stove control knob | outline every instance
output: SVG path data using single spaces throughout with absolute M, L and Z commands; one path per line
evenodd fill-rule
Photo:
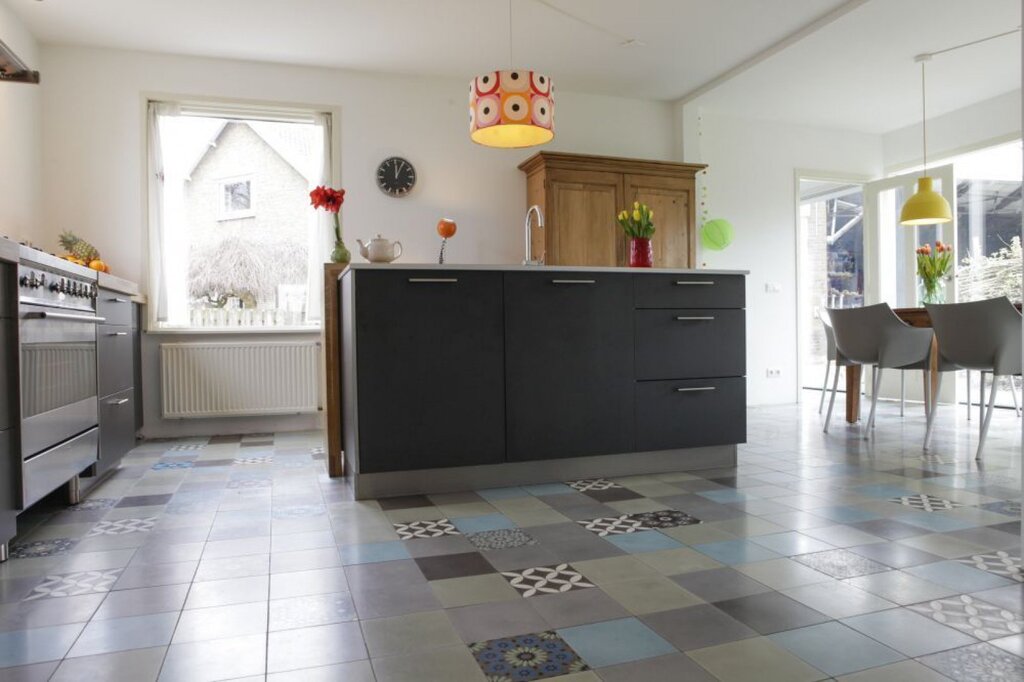
M 68 291 L 68 282 L 65 278 L 61 278 L 59 286 L 59 292 L 65 295 Z
M 81 290 L 81 286 L 79 282 L 73 281 L 71 287 L 71 292 L 72 296 L 76 297 L 80 296 Z
M 60 286 L 59 282 L 55 280 L 50 283 L 48 287 L 50 291 L 54 293 L 58 293 L 60 288 Z
M 29 286 L 30 280 L 28 276 L 26 275 L 22 275 L 19 279 L 19 285 L 24 288 Z
M 90 287 L 90 298 L 94 300 L 98 298 L 98 290 L 96 286 L 95 285 Z
M 29 288 L 35 289 L 40 286 L 40 281 L 36 273 L 32 272 L 29 278 L 28 284 Z

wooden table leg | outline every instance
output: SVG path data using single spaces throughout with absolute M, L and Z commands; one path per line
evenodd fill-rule
M 860 417 L 860 403 L 861 367 L 857 365 L 846 366 L 846 421 L 849 423 L 856 423 Z

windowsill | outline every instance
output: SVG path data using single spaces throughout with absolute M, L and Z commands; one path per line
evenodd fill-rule
M 242 212 L 223 214 L 217 218 L 218 222 L 224 222 L 251 218 L 255 217 L 255 211 L 242 211 Z
M 147 329 L 145 333 L 152 335 L 264 335 L 287 334 L 314 334 L 319 335 L 322 331 L 322 325 L 307 325 L 303 326 L 279 327 L 202 327 L 198 328 L 178 327 Z

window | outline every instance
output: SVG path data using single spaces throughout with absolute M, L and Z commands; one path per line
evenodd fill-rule
M 253 217 L 251 194 L 251 179 L 232 179 L 222 181 L 221 185 L 222 207 L 222 213 L 221 220 L 228 220 L 242 218 Z
M 150 126 L 150 162 L 161 167 L 151 176 L 150 215 L 151 267 L 155 278 L 150 287 L 160 300 L 150 324 L 163 328 L 291 328 L 317 325 L 320 311 L 318 276 L 328 232 L 323 211 L 314 211 L 309 204 L 309 189 L 320 184 L 330 184 L 329 141 L 329 113 L 280 111 L 151 103 Z

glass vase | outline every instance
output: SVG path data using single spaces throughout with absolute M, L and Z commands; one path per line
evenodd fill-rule
M 351 254 L 347 248 L 341 240 L 336 240 L 334 248 L 331 254 L 331 262 L 341 264 L 346 264 L 351 262 Z
M 630 267 L 644 267 L 649 268 L 653 266 L 653 248 L 650 238 L 634 237 L 630 239 L 630 250 L 629 263 Z
M 919 286 L 919 299 L 921 304 L 941 304 L 946 302 L 946 289 L 942 280 L 937 280 L 931 281 L 919 278 L 918 284 Z

